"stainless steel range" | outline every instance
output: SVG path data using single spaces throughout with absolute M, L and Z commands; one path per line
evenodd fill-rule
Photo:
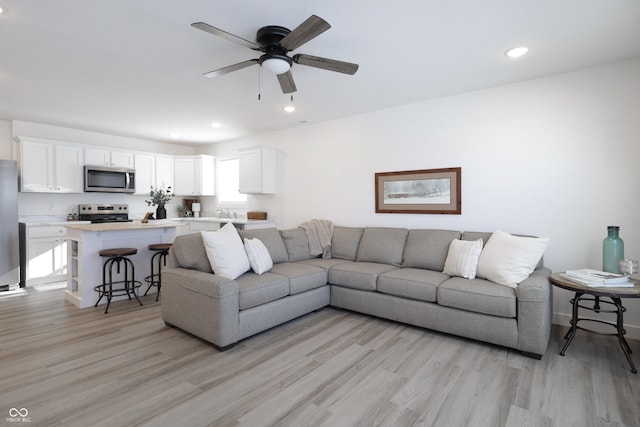
M 82 221 L 91 221 L 91 223 L 129 222 L 133 221 L 128 218 L 128 204 L 78 204 L 78 219 Z

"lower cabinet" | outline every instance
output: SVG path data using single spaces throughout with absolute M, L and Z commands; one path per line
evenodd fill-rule
M 27 226 L 21 229 L 21 234 L 24 233 L 24 243 L 25 247 L 22 254 L 24 258 L 21 262 L 21 284 L 30 285 L 34 285 L 57 282 L 66 280 L 67 270 L 67 252 L 66 229 L 64 226 Z
M 198 220 L 180 220 L 182 226 L 177 228 L 177 235 L 191 234 L 203 231 L 216 231 L 226 223 L 226 221 L 217 219 L 219 220 L 208 221 Z M 256 220 L 258 221 L 253 221 L 234 223 L 234 224 L 238 230 L 245 230 L 267 228 L 275 227 L 275 223 L 268 221 Z

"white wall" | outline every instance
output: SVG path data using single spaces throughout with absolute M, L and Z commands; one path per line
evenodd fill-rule
M 294 129 L 209 147 L 212 154 L 229 155 L 241 146 L 266 145 L 278 147 L 280 151 L 280 172 L 277 196 L 262 196 L 253 200 L 279 222 L 279 228 L 295 227 L 312 218 L 331 219 L 335 224 L 350 226 L 393 226 L 484 231 L 496 230 L 550 237 L 551 241 L 545 256 L 545 264 L 554 271 L 585 267 L 601 269 L 602 243 L 608 225 L 620 225 L 627 258 L 640 259 L 640 201 L 638 197 L 640 146 L 640 59 L 598 67 L 369 113 L 330 122 L 304 125 Z M 374 210 L 374 172 L 462 166 L 462 215 L 376 214 Z M 628 310 L 625 318 L 629 335 L 640 339 L 640 300 L 624 300 Z M 555 290 L 556 322 L 566 323 L 570 312 L 568 292 Z

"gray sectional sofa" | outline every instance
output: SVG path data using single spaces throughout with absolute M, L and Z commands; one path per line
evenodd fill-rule
M 540 261 L 531 275 L 513 289 L 484 279 L 467 279 L 442 273 L 450 244 L 454 239 L 487 241 L 492 233 L 463 232 L 442 230 L 373 227 L 357 228 L 335 226 L 331 243 L 331 258 L 319 258 L 310 254 L 307 236 L 302 228 L 289 230 L 265 229 L 240 231 L 244 238 L 259 238 L 266 246 L 274 264 L 271 271 L 258 275 L 250 271 L 233 280 L 214 274 L 209 263 L 200 233 L 177 237 L 170 253 L 167 266 L 162 272 L 162 316 L 167 326 L 174 326 L 201 338 L 223 349 L 243 339 L 328 305 L 515 349 L 530 357 L 540 358 L 546 351 L 550 333 L 552 311 L 551 286 L 548 279 L 551 273 Z

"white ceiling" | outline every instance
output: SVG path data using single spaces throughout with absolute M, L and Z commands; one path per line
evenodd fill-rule
M 0 0 L 9 13 L 0 15 L 0 118 L 22 120 L 160 141 L 173 141 L 168 134 L 175 132 L 181 134 L 177 141 L 191 144 L 217 142 L 341 117 L 625 59 L 640 57 L 640 0 L 399 0 L 374 3 L 369 0 L 233 0 Z M 213 79 L 202 77 L 202 73 L 260 56 L 257 52 L 190 27 L 191 22 L 202 21 L 252 41 L 258 28 L 267 25 L 280 25 L 293 29 L 313 13 L 327 20 L 333 27 L 294 52 L 359 63 L 360 68 L 354 77 L 295 64 L 292 71 L 298 90 L 293 96 L 297 111 L 290 115 L 280 110 L 290 99 L 281 93 L 276 77 L 254 66 Z M 530 53 L 517 61 L 504 57 L 506 49 L 520 45 L 530 46 Z M 209 124 L 216 120 L 224 125 L 216 130 Z

